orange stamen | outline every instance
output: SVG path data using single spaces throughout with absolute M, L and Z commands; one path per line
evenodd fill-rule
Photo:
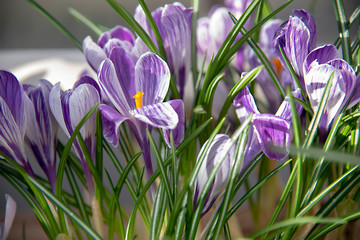
M 143 106 L 142 97 L 144 94 L 143 92 L 139 91 L 132 97 L 135 99 L 136 108 L 141 108 Z
M 272 61 L 273 65 L 274 64 L 276 73 L 279 77 L 281 71 L 283 67 L 281 61 L 280 62 L 279 58 L 274 58 Z

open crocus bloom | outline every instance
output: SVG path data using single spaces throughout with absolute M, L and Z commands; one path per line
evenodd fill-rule
M 349 99 L 351 97 L 348 107 L 351 107 L 360 101 L 360 90 L 355 87 L 360 85 L 360 77 L 356 77 L 355 71 L 352 68 L 347 62 L 342 59 L 338 58 L 338 51 L 334 45 L 323 45 L 313 50 L 306 58 L 304 64 L 304 69 L 306 91 L 313 109 L 315 112 L 319 107 L 320 101 L 325 89 L 326 84 L 333 73 L 332 87 L 331 85 L 330 93 L 324 112 L 319 124 L 319 128 L 323 131 L 324 135 L 328 131 L 334 118 L 339 114 L 341 110 Z
M 5 71 L 0 71 L 0 147 L 0 151 L 5 154 L 25 169 L 30 175 L 34 176 L 33 172 L 26 156 L 25 151 L 24 140 L 26 128 L 26 123 L 25 108 L 27 104 L 31 104 L 29 99 L 24 94 L 22 86 L 17 79 L 12 73 Z
M 5 217 L 4 222 L 0 224 L 0 240 L 6 240 L 10 231 L 15 215 L 16 211 L 16 203 L 12 197 L 10 195 L 6 194 L 5 195 L 6 200 Z
M 52 112 L 59 125 L 68 137 L 70 137 L 74 130 L 81 120 L 96 104 L 100 102 L 100 96 L 97 88 L 92 85 L 97 83 L 93 80 L 89 84 L 89 78 L 85 76 L 86 80 L 87 81 L 79 80 L 81 84 L 77 82 L 74 84 L 74 88 L 62 92 L 60 88 L 60 83 L 55 84 L 51 90 L 49 96 L 49 104 Z M 96 131 L 96 116 L 94 113 L 79 130 L 84 140 L 88 150 L 93 160 L 95 157 Z M 90 170 L 86 162 L 86 160 L 77 139 L 75 139 L 73 146 L 78 157 L 82 165 L 87 182 L 90 196 L 94 197 L 94 189 L 92 177 Z
M 166 54 L 167 61 L 169 65 L 169 68 L 173 76 L 178 87 L 180 96 L 183 97 L 185 84 L 187 78 L 190 71 L 191 31 L 191 24 L 192 8 L 185 8 L 179 1 L 172 4 L 167 4 L 163 7 L 158 8 L 152 12 L 152 17 L 153 17 L 163 42 Z M 139 4 L 135 11 L 134 17 L 150 36 L 155 44 L 157 43 L 156 39 L 145 14 L 141 6 Z
M 241 123 L 244 122 L 249 115 L 253 113 L 252 121 L 247 140 L 247 148 L 244 154 L 244 168 L 262 151 L 268 158 L 275 160 L 281 160 L 287 157 L 289 153 L 289 149 L 292 137 L 291 118 L 291 110 L 288 98 L 286 98 L 280 106 L 276 114 L 263 114 L 258 111 L 254 99 L 247 86 L 238 94 L 233 103 L 236 109 L 236 113 Z M 298 98 L 301 97 L 299 89 L 293 92 L 293 95 Z M 299 113 L 302 111 L 301 105 L 297 104 L 297 109 Z
M 109 57 L 101 64 L 98 74 L 98 78 L 101 86 L 116 110 L 108 105 L 102 104 L 99 107 L 102 113 L 104 137 L 115 146 L 117 146 L 119 139 L 120 124 L 126 119 L 129 124 L 143 152 L 144 161 L 149 175 L 152 175 L 152 169 L 150 152 L 146 129 L 151 130 L 151 127 L 161 128 L 165 130 L 165 138 L 169 136 L 168 130 L 174 129 L 175 144 L 182 142 L 184 127 L 184 109 L 182 100 L 172 100 L 167 102 L 163 102 L 169 88 L 170 72 L 166 62 L 156 55 L 149 52 L 142 55 L 135 62 L 128 50 L 118 47 L 113 49 Z
M 27 125 L 25 138 L 39 164 L 47 176 L 53 191 L 55 191 L 56 177 L 56 150 L 58 125 L 51 112 L 49 105 L 49 94 L 52 87 L 51 83 L 45 80 L 39 80 L 39 86 L 25 85 L 23 87 L 31 103 L 27 105 L 25 109 L 27 120 Z
M 290 16 L 288 21 L 282 24 L 276 32 L 274 39 L 274 45 L 275 51 L 279 58 L 282 62 L 284 66 L 286 66 L 281 54 L 279 47 L 282 48 L 286 56 L 289 60 L 295 72 L 298 76 L 301 83 L 304 87 L 302 67 L 306 57 L 308 54 L 316 45 L 317 34 L 315 21 L 311 13 L 303 9 L 297 9 L 293 11 L 293 16 Z

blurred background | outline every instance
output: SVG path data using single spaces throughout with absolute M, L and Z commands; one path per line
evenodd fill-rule
M 60 31 L 25 0 L 0 0 L 0 69 L 6 69 L 12 71 L 21 81 L 27 81 L 30 75 L 33 79 L 45 78 L 54 83 L 65 80 L 68 84 L 66 88 L 70 87 L 80 73 L 87 65 L 81 53 Z M 88 29 L 74 19 L 69 12 L 69 7 L 76 9 L 95 22 L 110 27 L 117 25 L 126 25 L 122 19 L 112 9 L 105 0 L 39 0 L 38 3 L 63 24 L 80 41 L 91 32 Z M 331 0 L 295 0 L 276 17 L 286 21 L 294 8 L 304 8 L 312 11 L 317 24 L 318 34 L 318 45 L 326 43 L 333 43 L 338 35 L 337 25 Z M 10 193 L 18 204 L 18 212 L 14 229 L 22 228 L 24 223 L 27 232 L 33 232 L 26 239 L 46 239 L 38 227 L 33 227 L 38 222 L 32 220 L 34 216 L 25 201 L 5 180 L 0 177 L 0 213 L 5 209 L 4 193 Z M 211 7 L 216 4 L 223 4 L 222 0 L 201 0 L 200 16 L 207 15 Z M 348 18 L 360 2 L 359 0 L 344 0 Z M 150 10 L 171 2 L 169 0 L 147 0 Z M 117 0 L 130 11 L 128 12 L 133 13 L 137 5 L 137 1 Z M 13 230 L 10 239 L 21 239 L 22 231 Z M 274 9 L 284 3 L 286 0 L 269 0 Z M 191 0 L 183 0 L 182 2 L 186 7 L 190 6 Z M 4 214 L 0 214 L 1 221 Z

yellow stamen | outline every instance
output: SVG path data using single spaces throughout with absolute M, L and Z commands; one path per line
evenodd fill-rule
M 273 65 L 274 64 L 276 73 L 279 77 L 281 71 L 283 67 L 281 61 L 280 62 L 279 58 L 274 58 L 272 61 Z
M 132 97 L 135 99 L 136 108 L 141 108 L 143 106 L 142 97 L 144 94 L 143 92 L 139 91 Z

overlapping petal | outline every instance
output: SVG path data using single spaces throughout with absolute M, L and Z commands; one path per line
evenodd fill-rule
M 135 118 L 141 121 L 154 127 L 160 128 L 173 129 L 178 125 L 179 119 L 178 115 L 169 102 L 161 102 L 159 103 L 154 104 L 150 105 L 147 105 L 137 109 L 135 109 L 130 112 L 133 116 Z
M 244 122 L 248 117 L 251 114 L 258 114 L 260 113 L 257 108 L 256 104 L 253 97 L 248 88 L 249 87 L 245 87 L 236 97 L 233 102 L 233 104 L 235 107 L 237 116 L 240 121 L 240 122 Z
M 140 91 L 144 93 L 143 98 L 143 105 L 148 105 L 158 103 L 163 101 L 167 93 L 169 87 L 170 81 L 170 71 L 165 61 L 156 55 L 150 52 L 142 55 L 137 62 L 134 70 L 135 72 L 135 87 L 136 91 Z M 135 90 L 132 96 L 136 94 Z
M 112 144 L 115 148 L 118 145 L 119 141 L 119 136 L 120 132 L 119 128 L 122 122 L 128 118 L 120 114 L 115 109 L 104 104 L 98 105 L 101 112 L 103 125 L 103 133 L 106 140 L 112 143 Z
M 178 116 L 178 122 L 175 128 L 173 129 L 163 129 L 164 137 L 165 140 L 168 146 L 171 147 L 170 138 L 170 131 L 171 133 L 172 131 L 175 148 L 176 147 L 183 141 L 184 137 L 185 115 L 184 117 L 184 105 L 183 101 L 177 99 L 175 100 L 168 101 L 168 102 L 172 107 L 174 109 Z

